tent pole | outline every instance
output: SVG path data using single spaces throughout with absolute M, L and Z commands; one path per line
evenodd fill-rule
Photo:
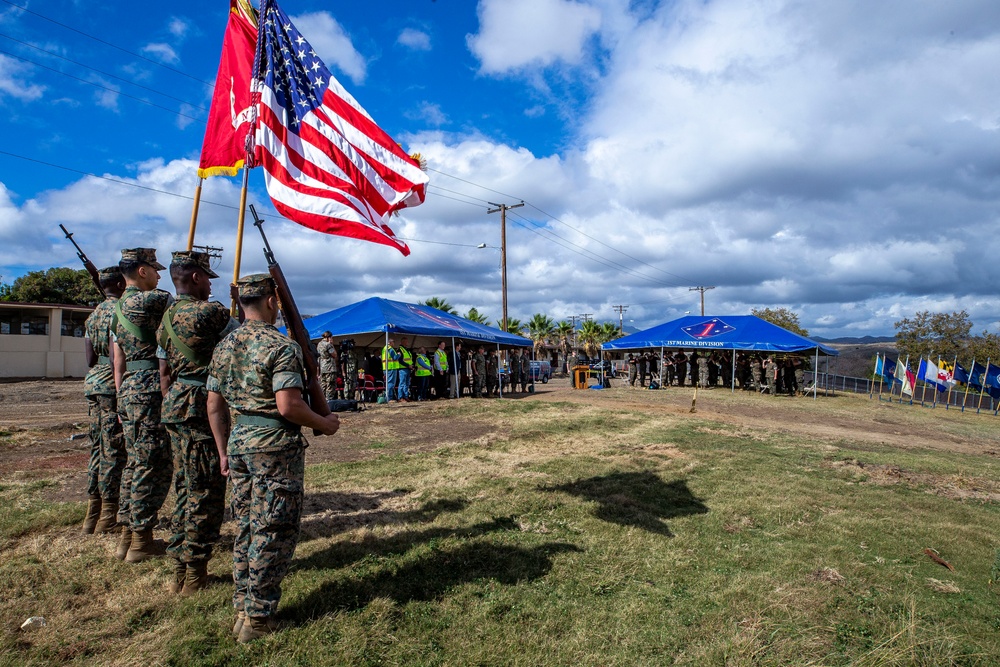
M 814 364 L 814 401 L 818 400 L 817 388 L 818 384 L 818 372 L 819 350 L 819 346 L 817 346 L 816 349 Z
M 498 397 L 501 398 L 503 397 L 503 386 L 501 371 L 502 360 L 501 355 L 500 345 L 498 341 L 497 346 L 497 365 L 496 365 L 498 377 Z
M 731 379 L 731 393 L 735 393 L 735 386 L 736 364 L 736 350 L 734 347 L 732 356 Z
M 457 364 L 454 358 L 455 344 L 455 338 L 451 337 L 452 348 L 451 352 L 452 362 L 456 384 L 456 394 L 454 398 L 459 398 L 461 392 L 460 379 L 460 375 L 458 366 L 461 361 L 460 359 Z

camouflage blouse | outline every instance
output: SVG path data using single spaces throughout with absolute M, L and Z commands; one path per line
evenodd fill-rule
M 107 297 L 105 301 L 99 304 L 85 322 L 85 328 L 86 336 L 90 341 L 95 354 L 99 357 L 109 357 L 111 325 L 115 312 L 116 297 Z M 103 363 L 99 361 L 86 374 L 84 387 L 86 396 L 97 395 L 112 395 L 116 394 L 113 369 L 110 363 Z
M 281 420 L 275 397 L 277 391 L 289 388 L 302 390 L 305 386 L 303 361 L 301 348 L 272 325 L 260 321 L 248 320 L 216 346 L 209 369 L 208 391 L 220 393 L 236 416 L 228 442 L 229 456 L 288 449 L 307 446 L 299 427 L 289 424 L 285 427 L 238 423 L 240 415 Z
M 119 395 L 160 392 L 157 355 L 156 332 L 165 311 L 173 302 L 173 297 L 167 292 L 160 290 L 143 291 L 134 286 L 128 286 L 119 301 L 122 316 L 142 332 L 141 338 L 128 330 L 119 317 L 113 332 L 117 343 L 124 353 L 126 363 L 133 362 L 153 362 L 153 367 L 125 371 Z
M 157 331 L 157 340 L 169 367 L 173 380 L 162 405 L 161 418 L 162 423 L 180 423 L 190 419 L 207 419 L 206 392 L 204 386 L 213 351 L 221 340 L 239 325 L 231 318 L 229 309 L 220 303 L 198 300 L 186 294 L 178 295 L 176 303 L 168 309 Z M 169 315 L 174 334 L 183 346 L 187 346 L 187 350 L 182 351 L 169 336 L 164 323 Z M 185 352 L 189 353 L 193 358 L 189 359 Z

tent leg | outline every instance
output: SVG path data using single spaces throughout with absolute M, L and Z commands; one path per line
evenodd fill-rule
M 814 364 L 814 401 L 818 400 L 817 388 L 818 386 L 818 371 L 819 351 L 819 347 L 817 346 L 815 355 Z
M 497 357 L 498 391 L 498 397 L 501 398 L 503 397 L 503 385 L 501 371 L 502 362 L 500 346 L 498 342 L 497 347 Z
M 451 337 L 451 349 L 452 365 L 454 366 L 455 388 L 455 395 L 452 397 L 456 399 L 460 397 L 461 388 L 460 385 L 460 374 L 458 365 L 462 361 L 456 362 L 454 358 L 455 344 L 455 338 Z
M 736 351 L 734 348 L 732 356 L 731 382 L 731 393 L 735 393 L 735 385 L 736 363 Z

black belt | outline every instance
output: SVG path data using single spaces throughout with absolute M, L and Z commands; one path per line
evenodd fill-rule
M 159 370 L 158 362 L 153 360 L 138 360 L 134 361 L 130 361 L 126 362 L 126 371 L 155 370 Z

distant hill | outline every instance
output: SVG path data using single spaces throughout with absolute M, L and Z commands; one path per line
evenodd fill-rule
M 895 336 L 877 336 L 849 337 L 827 338 L 812 336 L 812 340 L 824 343 L 848 345 L 857 345 L 880 344 L 895 343 L 896 340 Z

